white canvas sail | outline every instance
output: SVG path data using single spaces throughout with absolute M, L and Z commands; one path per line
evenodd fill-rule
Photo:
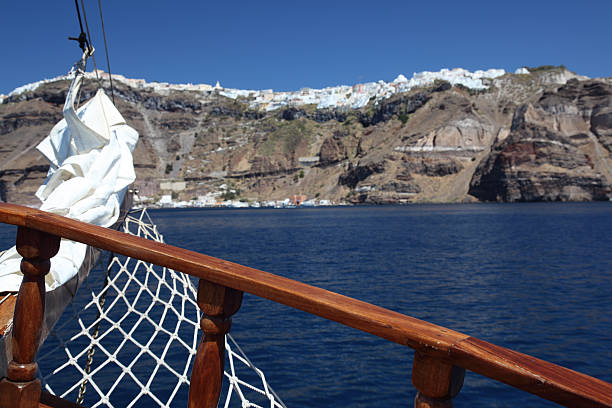
M 77 110 L 75 106 L 82 81 L 85 58 L 77 66 L 75 77 L 69 90 L 63 110 L 64 119 L 55 125 L 48 137 L 36 147 L 51 163 L 46 181 L 35 193 L 42 202 L 40 209 L 71 218 L 105 227 L 112 225 L 119 217 L 121 202 L 127 188 L 135 179 L 132 155 L 139 134 L 126 123 L 121 114 L 102 90 L 98 90 L 95 96 Z M 60 286 L 77 274 L 85 257 L 86 245 L 62 239 L 59 253 L 51 261 L 51 271 L 46 277 L 46 290 L 50 291 Z M 21 257 L 13 246 L 0 257 L 0 291 L 18 291 L 23 276 L 20 271 Z

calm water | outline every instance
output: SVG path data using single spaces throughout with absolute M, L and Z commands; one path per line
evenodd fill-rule
M 421 205 L 401 207 L 364 207 L 275 210 L 151 210 L 151 216 L 165 236 L 166 242 L 298 280 L 424 319 L 612 382 L 612 203 L 592 204 L 529 204 Z M 404 347 L 247 294 L 240 311 L 234 316 L 232 333 L 251 360 L 264 371 L 269 382 L 289 407 L 388 407 L 411 406 L 415 391 L 411 384 L 412 351 Z M 455 399 L 455 407 L 546 407 L 555 405 L 468 371 L 461 394 Z M 1 229 L 0 238 L 11 244 L 14 231 Z

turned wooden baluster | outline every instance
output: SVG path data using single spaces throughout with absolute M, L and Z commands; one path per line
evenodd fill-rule
M 412 380 L 414 385 L 418 391 L 414 403 L 414 408 L 449 408 L 453 407 L 452 400 L 459 392 L 463 384 L 465 373 L 465 369 L 451 364 L 442 360 L 437 359 L 417 351 L 415 354 L 412 373 Z
M 231 327 L 231 316 L 237 312 L 241 304 L 243 292 L 200 279 L 198 289 L 197 303 L 203 313 L 200 324 L 204 333 L 197 351 L 192 372 L 189 394 L 189 408 L 212 408 L 217 407 L 221 389 L 224 366 L 225 334 L 229 332 Z
M 35 358 L 40 340 L 45 307 L 45 276 L 50 270 L 50 260 L 59 250 L 60 238 L 49 234 L 23 227 L 18 227 L 16 246 L 19 253 L 23 257 L 20 268 L 24 276 L 19 291 L 16 303 L 13 321 L 12 346 L 12 360 L 9 364 L 7 371 L 7 377 L 0 382 L 0 407 L 37 407 L 39 402 L 41 387 L 40 381 L 35 378 L 37 369 Z

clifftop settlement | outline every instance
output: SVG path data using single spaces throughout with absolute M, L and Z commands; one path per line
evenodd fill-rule
M 609 200 L 612 195 L 612 82 L 610 78 L 589 79 L 560 67 L 521 68 L 514 73 L 495 70 L 470 72 L 459 68 L 414 74 L 409 80 L 402 74 L 392 81 L 283 92 L 226 89 L 222 86 L 156 83 L 114 76 L 116 104 L 128 122 L 142 135 L 133 156 L 137 177 L 135 188 L 151 203 L 199 202 L 201 197 L 215 197 L 215 202 L 256 203 L 282 202 L 295 195 L 305 195 L 308 200 L 341 203 L 409 203 L 413 202 Z M 0 98 L 0 200 L 37 206 L 33 192 L 46 176 L 47 165 L 34 148 L 60 118 L 68 80 L 66 76 L 26 85 Z M 92 97 L 97 85 L 91 72 L 81 94 L 82 101 Z

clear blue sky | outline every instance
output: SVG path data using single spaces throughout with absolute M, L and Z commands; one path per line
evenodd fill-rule
M 177 0 L 171 1 L 101 0 L 110 50 L 112 71 L 129 77 L 176 83 L 215 83 L 218 79 L 226 88 L 292 90 L 393 79 L 401 72 L 408 77 L 416 71 L 461 67 L 471 70 L 494 68 L 513 70 L 521 66 L 556 65 L 563 64 L 575 72 L 593 77 L 612 76 L 612 0 L 552 1 L 537 0 L 493 1 L 388 1 L 384 0 L 230 1 Z M 67 35 L 78 35 L 79 29 L 73 0 L 7 0 L 2 3 L 0 19 L 0 93 L 8 93 L 17 86 L 66 73 L 80 52 L 75 42 L 68 42 Z M 84 0 L 99 67 L 106 70 L 106 65 L 96 0 Z

